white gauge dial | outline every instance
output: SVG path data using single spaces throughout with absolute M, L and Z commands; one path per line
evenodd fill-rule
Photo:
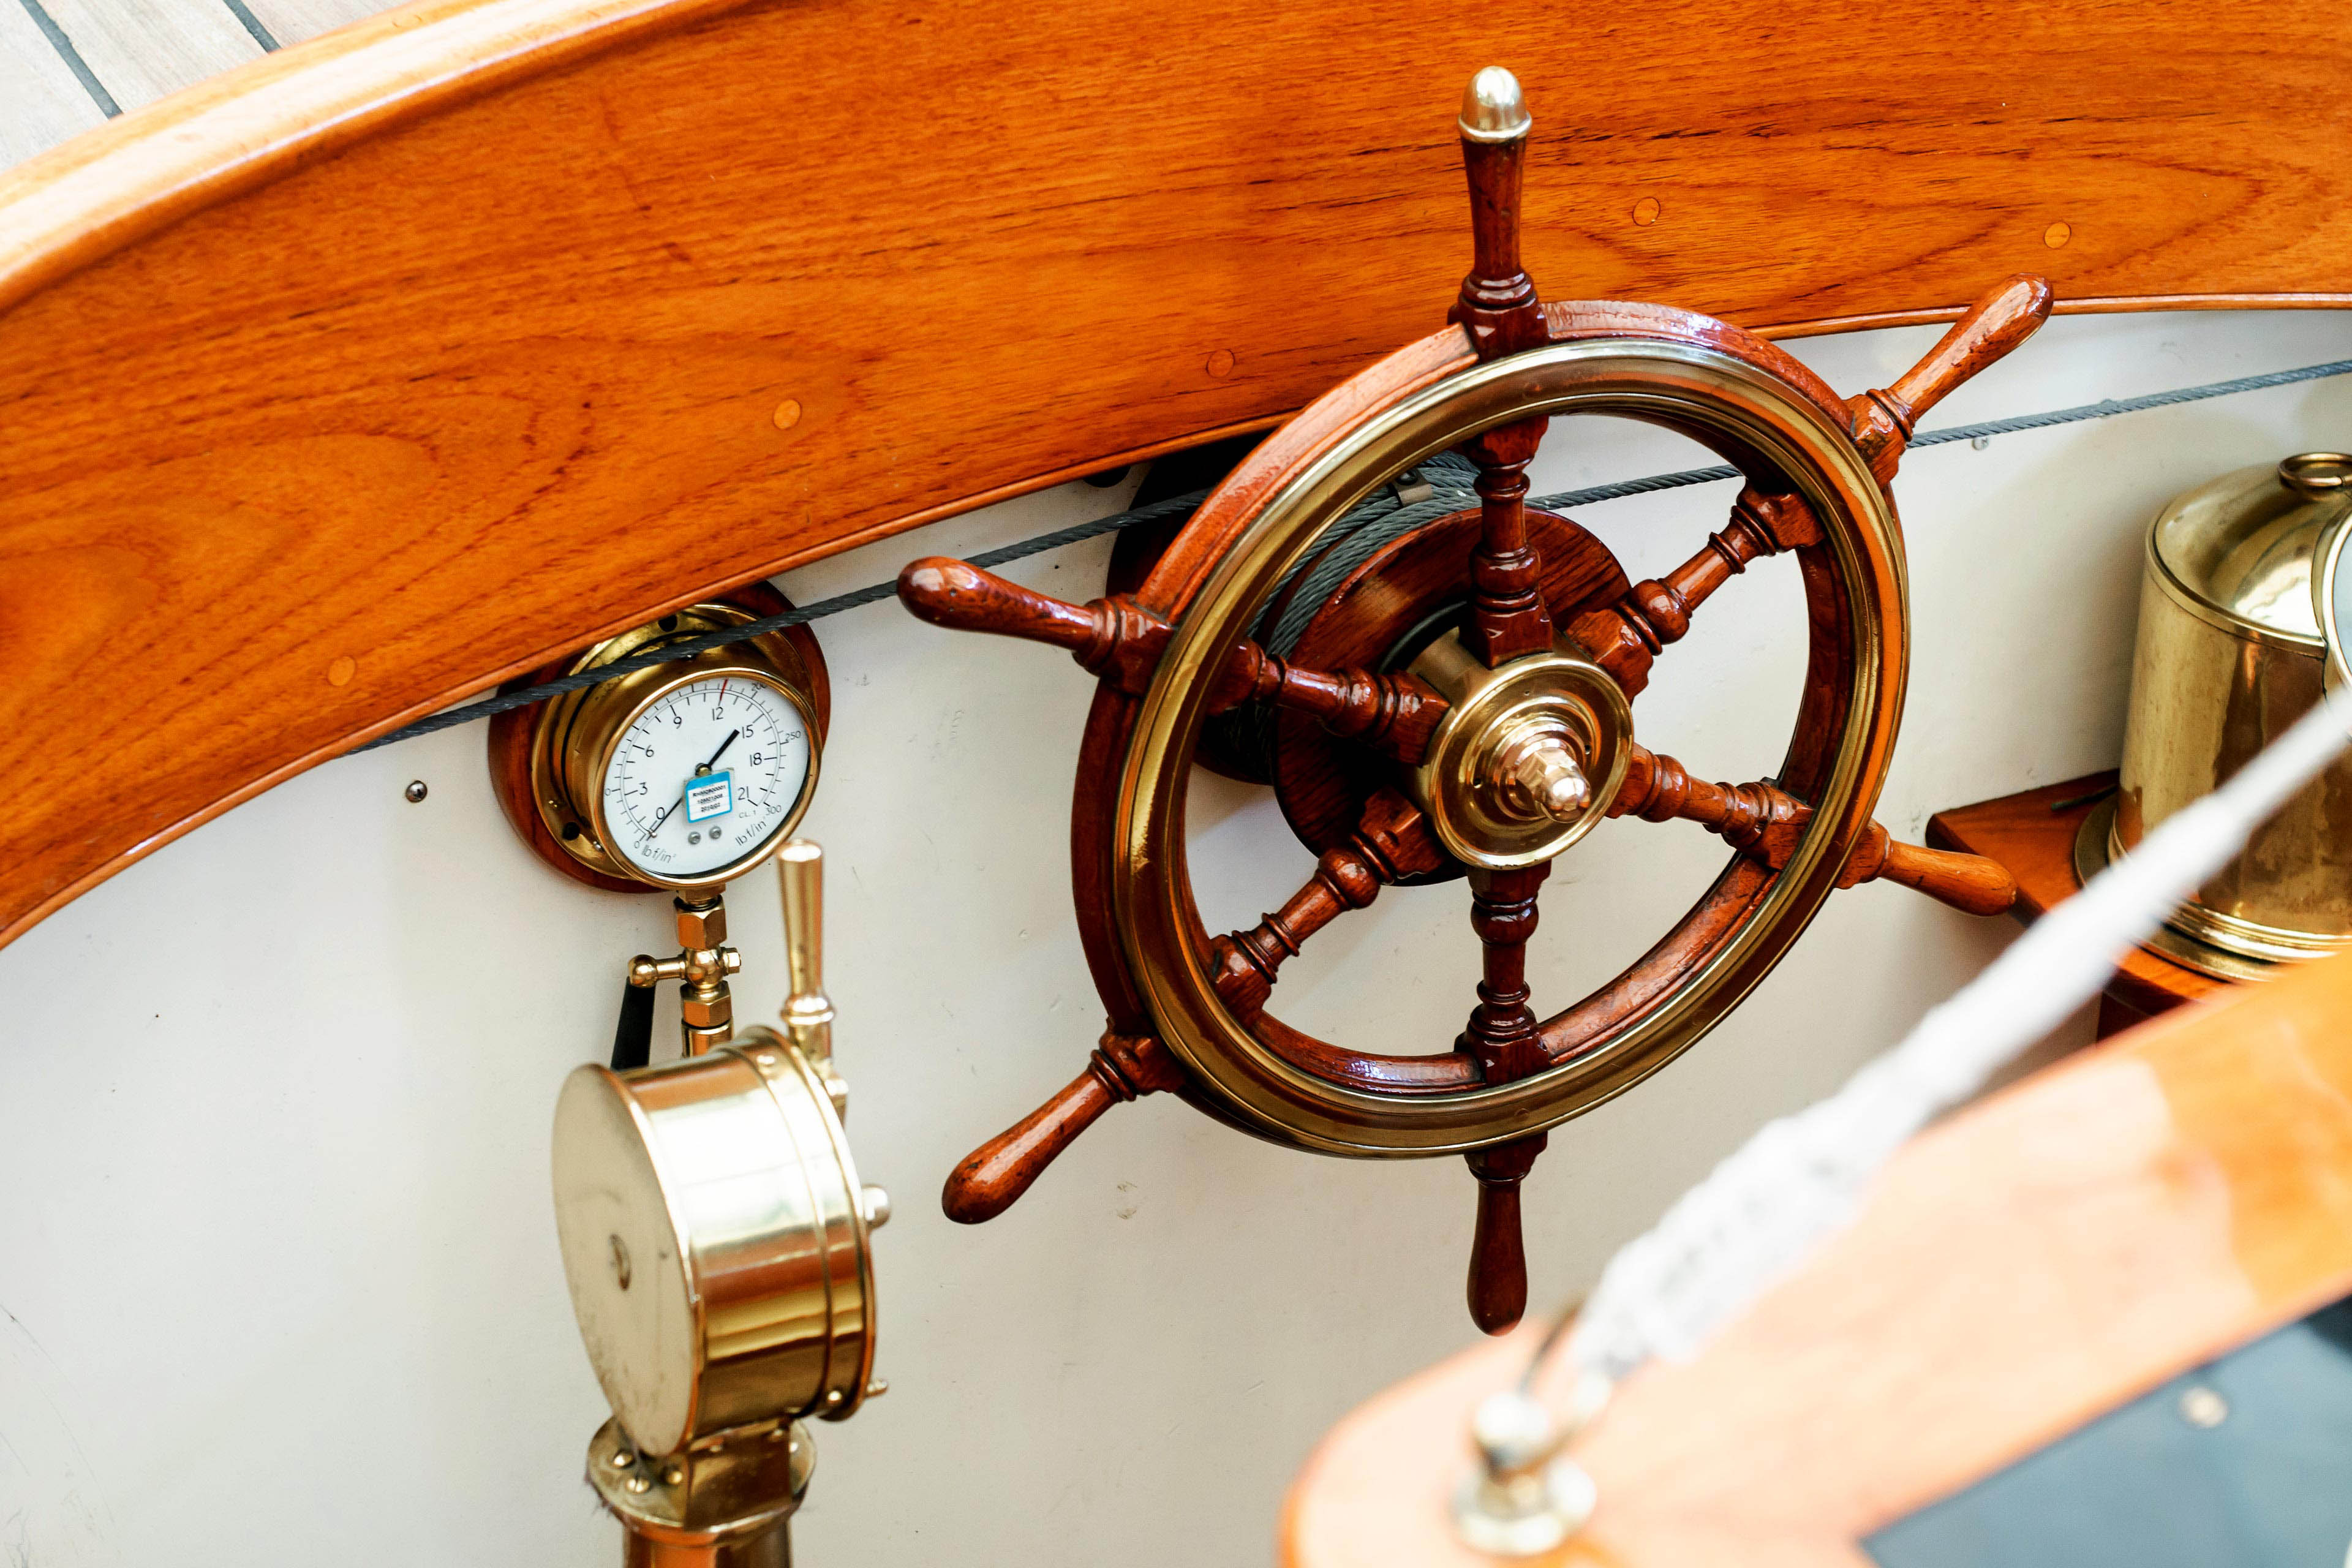
M 737 669 L 686 682 L 653 702 L 632 721 L 616 741 L 601 785 L 607 851 L 655 878 L 678 883 L 706 878 L 762 847 L 791 824 L 810 779 L 813 759 L 811 724 L 800 703 L 766 679 Z

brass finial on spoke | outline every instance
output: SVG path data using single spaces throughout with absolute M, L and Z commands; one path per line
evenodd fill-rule
M 1509 70 L 1497 65 L 1481 68 L 1465 87 L 1458 124 L 1464 137 L 1481 142 L 1493 142 L 1515 141 L 1526 136 L 1532 123 L 1518 80 Z

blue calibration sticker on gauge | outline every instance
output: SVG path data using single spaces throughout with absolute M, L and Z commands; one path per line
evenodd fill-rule
M 733 808 L 730 770 L 715 773 L 697 779 L 688 784 L 686 793 L 686 818 L 692 825 L 729 814 Z

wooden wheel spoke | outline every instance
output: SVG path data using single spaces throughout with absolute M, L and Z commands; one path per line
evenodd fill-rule
M 1306 886 L 1252 930 L 1217 938 L 1213 946 L 1213 980 L 1219 996 L 1234 1013 L 1245 1018 L 1261 1011 L 1270 997 L 1281 965 L 1301 950 L 1306 941 L 1345 911 L 1369 906 L 1382 887 L 1408 876 L 1433 873 L 1444 863 L 1442 847 L 1420 810 L 1392 790 L 1381 789 L 1367 803 L 1360 828 L 1346 843 L 1325 851 Z
M 1583 613 L 1571 621 L 1567 631 L 1632 697 L 1646 686 L 1652 663 L 1665 646 L 1680 640 L 1689 630 L 1692 614 L 1722 584 L 1743 572 L 1751 561 L 1822 542 L 1822 530 L 1807 501 L 1794 493 L 1767 494 L 1751 485 L 1742 488 L 1724 530 L 1710 535 L 1702 550 L 1660 580 L 1636 582 L 1616 604 Z
M 1449 703 L 1423 679 L 1407 672 L 1374 673 L 1354 668 L 1328 672 L 1298 667 L 1246 641 L 1235 649 L 1210 701 L 1210 711 L 1220 711 L 1248 700 L 1262 700 L 1312 715 L 1333 735 L 1360 742 L 1409 766 L 1421 763 Z
M 1529 487 L 1526 470 L 1540 445 L 1549 419 L 1538 417 L 1504 426 L 1474 438 L 1461 448 L 1479 468 L 1474 487 L 1481 501 L 1482 539 L 1471 556 L 1471 620 L 1464 634 L 1465 647 L 1490 668 L 1516 658 L 1550 651 L 1553 631 L 1550 617 L 1538 590 L 1542 561 L 1527 526 L 1525 499 Z
M 1697 823 L 1776 871 L 1786 867 L 1812 816 L 1812 808 L 1767 780 L 1735 785 L 1696 781 L 1676 759 L 1635 745 L 1624 782 L 1607 813 L 1611 816 L 1636 815 L 1648 821 L 1685 820 Z M 1909 887 L 1965 913 L 1990 916 L 2011 909 L 2019 896 L 2014 878 L 1996 862 L 1981 857 L 1932 849 L 1894 840 L 1884 826 L 1874 820 L 1851 850 L 1835 883 L 1840 889 L 1882 879 Z
M 1081 667 L 1123 692 L 1139 696 L 1146 689 L 1171 636 L 1169 623 L 1125 595 L 1075 605 L 1039 594 L 962 561 L 933 556 L 910 563 L 899 575 L 898 595 L 919 618 L 952 628 L 1014 637 L 1066 648 Z M 1297 667 L 1245 639 L 1228 657 L 1210 694 L 1209 711 L 1222 711 L 1245 701 L 1263 700 L 1311 714 L 1336 735 L 1358 740 L 1409 765 L 1419 763 L 1448 704 L 1432 688 L 1410 674 L 1344 669 L 1328 672 Z
M 1474 869 L 1468 874 L 1473 895 L 1472 924 L 1482 944 L 1483 973 L 1477 987 L 1477 1003 L 1456 1047 L 1474 1057 L 1486 1082 L 1514 1081 L 1546 1066 L 1525 973 L 1525 945 L 1538 924 L 1537 895 L 1551 867 L 1548 861 L 1528 867 L 1503 870 Z
M 1483 965 L 1477 1004 L 1456 1047 L 1475 1059 L 1484 1080 L 1492 1085 L 1528 1077 L 1548 1066 L 1526 979 L 1525 947 L 1538 922 L 1537 895 L 1551 867 L 1543 862 L 1519 869 L 1472 871 L 1473 924 L 1482 943 Z M 1478 1203 L 1467 1281 L 1467 1300 L 1472 1317 L 1484 1332 L 1500 1333 L 1517 1322 L 1525 1311 L 1527 1275 L 1520 1215 L 1520 1185 L 1546 1144 L 1546 1134 L 1536 1133 L 1469 1153 L 1465 1158 L 1478 1184 Z
M 1060 1153 L 1112 1106 L 1151 1093 L 1181 1088 L 1184 1075 L 1173 1056 L 1155 1037 L 1125 1035 L 1108 1028 L 1082 1073 L 1020 1122 L 971 1153 L 950 1173 L 942 1194 L 943 1213 L 957 1223 L 977 1224 L 997 1216 L 1021 1196 Z
M 2046 279 L 2019 274 L 2006 279 L 1971 306 L 1926 356 L 1890 386 L 1861 394 L 1847 401 L 1851 433 L 1861 454 L 1883 486 L 1893 479 L 1919 417 L 1948 394 L 2024 342 L 2048 320 L 2053 298 Z

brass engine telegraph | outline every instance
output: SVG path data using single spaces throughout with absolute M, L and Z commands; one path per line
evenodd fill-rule
M 1519 259 L 1522 161 L 1532 121 L 1511 74 L 1490 67 L 1471 81 L 1459 117 L 1475 258 L 1443 331 L 1400 350 L 1318 400 L 1242 461 L 1128 592 L 1080 605 L 1049 600 L 956 560 L 918 560 L 900 575 L 899 596 L 917 616 L 947 626 L 1024 637 L 1068 648 L 1100 684 L 1080 749 L 1072 841 L 1076 915 L 1108 1025 L 1087 1070 L 1041 1109 L 956 1168 L 943 1198 L 951 1218 L 984 1221 L 1013 1203 L 1058 1152 L 1112 1104 L 1167 1089 L 1240 1129 L 1301 1149 L 1360 1157 L 1465 1156 L 1480 1188 L 1468 1296 L 1475 1320 L 1496 1331 L 1520 1317 L 1526 1291 L 1517 1194 L 1551 1127 L 1627 1089 L 1697 1040 L 1759 983 L 1832 889 L 1885 877 L 1978 914 L 2013 903 L 2015 884 L 1991 862 L 1895 843 L 1871 816 L 1892 753 L 1908 667 L 1906 569 L 1890 483 L 1917 418 L 2046 319 L 2051 291 L 2039 278 L 2011 278 L 1964 314 L 1925 359 L 1889 387 L 1844 399 L 1773 343 L 1685 310 L 1610 301 L 1542 302 Z M 1633 703 L 1707 598 L 1758 560 L 1793 554 L 1807 603 L 1810 659 L 1793 734 L 1777 776 L 1737 785 L 1707 784 L 1635 740 Z M 1270 1011 L 1279 969 L 1319 930 L 1395 884 L 1423 885 L 1465 878 L 1484 966 L 1459 1036 L 1427 1055 L 1318 1039 Z M 1524 963 L 1549 867 L 1610 817 L 1697 822 L 1736 851 L 1698 904 L 1615 981 L 1549 1017 L 1535 1011 Z M 1528 508 L 1528 468 L 1554 417 L 1638 418 L 1707 445 L 1746 479 L 1719 531 L 1664 580 L 1632 582 L 1611 552 L 1571 519 Z M 1194 900 L 1184 842 L 1188 778 L 1203 750 L 1221 768 L 1265 782 L 1317 866 L 1300 891 L 1253 930 L 1212 937 Z M 1379 489 L 1450 452 L 1474 467 L 1479 505 L 1381 539 L 1334 528 Z M 1220 755 L 1214 715 L 1250 714 L 1263 756 Z
M 672 891 L 681 952 L 663 960 L 642 954 L 630 962 L 611 1064 L 617 1071 L 648 1061 L 655 988 L 663 980 L 679 980 L 684 1053 L 693 1056 L 730 1038 L 733 1020 L 726 977 L 740 966 L 727 941 L 722 887 L 776 852 L 801 821 L 814 795 L 829 711 L 829 682 L 821 649 L 807 627 L 796 626 L 638 668 L 492 721 L 489 738 L 490 772 L 508 820 L 539 857 L 567 876 L 612 891 Z M 746 625 L 791 607 L 763 583 L 713 602 L 693 605 L 520 679 L 528 686 L 645 658 L 691 638 Z
M 787 1521 L 803 1498 L 815 1458 L 804 1418 L 844 1419 L 885 1386 L 871 1375 L 876 1349 L 871 1232 L 887 1221 L 888 1199 L 880 1188 L 861 1186 L 843 1126 L 848 1090 L 833 1068 L 830 1005 L 820 984 L 821 851 L 796 840 L 779 853 L 792 987 L 780 1032 L 759 1026 L 706 1054 L 625 1073 L 583 1065 L 564 1084 L 554 1118 L 553 1184 L 561 1251 L 588 1356 L 614 1413 L 589 1445 L 588 1478 L 629 1533 L 627 1563 L 775 1568 L 788 1563 Z

